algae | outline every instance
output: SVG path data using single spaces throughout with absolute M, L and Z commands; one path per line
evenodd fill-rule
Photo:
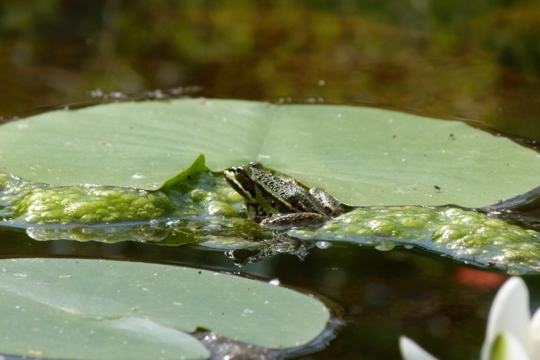
M 226 250 L 240 265 L 280 253 L 290 253 L 303 257 L 312 246 L 307 243 L 339 241 L 373 246 L 382 251 L 388 251 L 399 245 L 407 247 L 415 246 L 479 266 L 496 267 L 515 274 L 531 271 L 540 271 L 540 234 L 533 230 L 528 230 L 476 210 L 450 206 L 389 206 L 357 207 L 317 228 L 294 228 L 281 232 L 264 229 L 248 221 L 245 217 L 242 198 L 227 185 L 220 173 L 202 172 L 187 177 L 183 182 L 153 192 L 130 188 L 85 185 L 58 187 L 25 181 L 0 172 L 0 217 L 5 225 L 25 227 L 28 235 L 37 240 L 56 240 L 60 239 L 109 242 L 126 241 L 154 242 L 164 245 L 177 245 L 196 242 L 218 249 Z M 235 249 L 250 250 L 232 254 Z M 258 241 L 257 247 L 250 245 Z
M 374 207 L 358 208 L 332 220 L 319 228 L 292 229 L 287 233 L 294 238 L 325 241 L 345 241 L 365 245 L 372 245 L 381 250 L 388 250 L 397 245 L 415 245 L 434 252 L 445 254 L 465 262 L 506 269 L 516 274 L 531 270 L 540 271 L 540 233 L 509 224 L 504 221 L 476 211 L 452 206 L 431 207 L 413 206 L 402 206 L 386 207 Z

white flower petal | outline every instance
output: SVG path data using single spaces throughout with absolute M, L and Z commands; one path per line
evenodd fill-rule
M 531 354 L 531 358 L 536 360 L 540 360 L 540 309 L 538 309 L 533 316 L 530 325 L 529 332 L 529 354 Z
M 399 340 L 399 344 L 401 353 L 404 360 L 438 360 L 434 357 L 428 353 L 412 340 L 404 336 L 400 336 Z
M 521 344 L 523 348 L 527 349 L 529 340 L 529 326 L 528 324 L 530 319 L 529 300 L 528 290 L 523 280 L 518 277 L 513 277 L 506 281 L 499 290 L 495 298 L 489 313 L 485 339 L 482 347 L 481 356 L 481 360 L 487 360 L 491 346 L 497 335 L 501 333 L 510 334 Z

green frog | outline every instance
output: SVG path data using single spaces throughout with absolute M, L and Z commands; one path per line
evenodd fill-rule
M 294 179 L 270 173 L 259 162 L 251 162 L 250 164 L 227 168 L 224 172 L 224 176 L 229 185 L 243 197 L 247 212 L 248 219 L 257 223 L 266 228 L 275 229 L 282 229 L 294 226 L 315 226 L 320 225 L 329 219 L 344 213 L 344 206 L 335 198 L 322 189 L 315 188 L 307 189 L 297 183 Z

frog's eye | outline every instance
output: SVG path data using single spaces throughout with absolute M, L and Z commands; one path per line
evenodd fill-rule
M 246 168 L 242 167 L 235 167 L 237 168 L 232 168 L 232 169 L 234 173 L 236 178 L 243 178 L 247 176 L 247 173 Z

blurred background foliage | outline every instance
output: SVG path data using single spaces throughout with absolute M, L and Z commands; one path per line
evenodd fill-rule
M 193 0 L 110 1 L 43 0 L 36 2 L 19 2 L 0 0 L 0 104 L 0 116 L 6 118 L 40 112 L 46 107 L 87 102 L 106 93 L 121 97 L 125 94 L 175 88 L 177 94 L 270 101 L 315 102 L 383 107 L 438 117 L 478 120 L 509 134 L 540 140 L 540 2 L 532 0 L 411 0 L 365 1 L 333 0 L 306 0 L 302 1 L 262 0 L 197 1 Z

